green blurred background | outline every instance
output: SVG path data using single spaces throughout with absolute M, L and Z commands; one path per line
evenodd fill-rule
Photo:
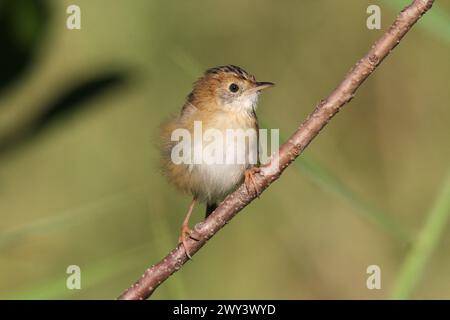
M 239 65 L 261 80 L 275 82 L 278 87 L 264 94 L 257 110 L 264 128 L 279 128 L 282 136 L 287 138 L 321 99 L 327 95 L 393 20 L 406 1 L 347 0 L 293 1 L 149 1 L 139 0 L 53 1 L 4 0 L 0 1 L 0 298 L 113 299 L 139 277 L 146 267 L 160 260 L 177 242 L 179 227 L 191 198 L 174 191 L 161 175 L 157 148 L 158 124 L 179 110 L 194 81 L 206 68 L 229 63 Z M 450 209 L 449 86 L 450 57 L 450 1 L 439 1 L 360 89 L 355 97 L 312 143 L 303 155 L 261 198 L 250 205 L 184 267 L 157 290 L 153 298 L 225 299 L 230 298 L 311 299 L 450 298 L 450 234 L 445 226 Z M 382 30 L 366 29 L 366 7 L 377 3 L 382 9 Z M 66 290 L 66 267 L 73 264 L 81 266 L 82 290 Z M 373 263 L 382 267 L 382 290 L 368 290 L 366 268 Z M 66 9 L 71 3 L 81 6 L 81 30 L 66 29 Z M 197 208 L 191 225 L 203 218 L 203 208 Z

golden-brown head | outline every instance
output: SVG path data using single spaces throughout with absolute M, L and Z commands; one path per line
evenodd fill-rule
M 254 114 L 259 94 L 262 90 L 273 86 L 274 84 L 270 82 L 257 82 L 254 76 L 249 74 L 240 67 L 232 65 L 227 65 L 209 69 L 205 72 L 204 76 L 195 83 L 193 90 L 188 97 L 188 102 L 200 109 L 209 109 L 216 108 L 223 109 L 227 111 L 243 112 Z

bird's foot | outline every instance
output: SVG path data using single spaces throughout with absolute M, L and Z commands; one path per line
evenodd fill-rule
M 192 257 L 189 252 L 187 245 L 187 239 L 190 238 L 194 240 L 198 241 L 199 239 L 195 237 L 193 233 L 194 233 L 193 230 L 188 227 L 188 225 L 183 224 L 181 228 L 181 233 L 179 237 L 178 243 L 183 245 L 186 254 L 189 259 L 192 259 Z
M 261 193 L 260 189 L 257 184 L 254 175 L 257 173 L 261 172 L 261 168 L 259 167 L 253 167 L 249 169 L 247 169 L 244 173 L 244 183 L 246 187 L 248 193 L 250 193 L 254 192 L 258 198 L 260 198 L 259 197 Z

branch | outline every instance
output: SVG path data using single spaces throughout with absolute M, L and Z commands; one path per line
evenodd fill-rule
M 268 164 L 261 167 L 260 173 L 255 175 L 255 179 L 260 191 L 264 191 L 273 182 L 278 179 L 284 170 L 288 166 L 297 158 L 328 122 L 342 107 L 352 99 L 356 91 L 361 85 L 400 41 L 421 16 L 431 8 L 434 0 L 414 0 L 412 4 L 404 9 L 398 16 L 387 32 L 373 45 L 368 53 L 358 62 L 334 91 L 325 99 L 321 100 L 315 109 L 288 140 L 280 147 L 279 152 Z M 196 225 L 194 229 L 196 240 L 189 239 L 187 244 L 190 255 L 194 254 L 205 245 L 207 241 L 229 222 L 234 216 L 255 199 L 256 194 L 248 192 L 245 186 L 241 185 L 236 191 L 229 195 L 211 215 L 204 221 Z M 119 297 L 119 299 L 147 299 L 161 283 L 168 279 L 171 275 L 180 269 L 188 260 L 183 246 L 179 245 L 160 261 L 147 269 L 143 276 Z

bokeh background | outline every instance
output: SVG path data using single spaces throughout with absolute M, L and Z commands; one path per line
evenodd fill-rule
M 264 128 L 279 128 L 284 139 L 294 130 L 320 100 L 328 94 L 393 20 L 400 8 L 410 1 L 331 1 L 156 1 L 132 0 L 61 1 L 1 0 L 0 13 L 0 299 L 113 299 L 139 277 L 146 267 L 160 260 L 177 242 L 179 227 L 191 198 L 174 191 L 160 173 L 157 143 L 159 123 L 179 110 L 194 81 L 206 68 L 230 63 L 241 66 L 261 80 L 275 82 L 277 86 L 263 95 L 257 112 Z M 229 298 L 310 299 L 450 298 L 450 233 L 446 223 L 450 208 L 450 107 L 449 73 L 450 69 L 450 1 L 438 1 L 343 110 L 312 143 L 301 158 L 259 199 L 244 210 L 181 270 L 155 291 L 154 298 L 225 299 Z M 81 267 L 82 290 L 66 289 L 66 267 L 74 264 Z M 371 3 L 381 6 L 382 30 L 366 29 L 367 8 Z M 81 30 L 66 29 L 66 8 L 73 3 L 81 7 Z M 367 266 L 379 265 L 382 272 L 382 290 L 367 290 Z M 196 210 L 191 223 L 202 220 L 204 207 Z

